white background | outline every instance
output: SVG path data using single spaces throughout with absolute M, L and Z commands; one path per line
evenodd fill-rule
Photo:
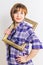
M 15 4 L 17 2 L 23 3 L 25 6 L 26 4 L 26 6 L 28 9 L 28 13 L 26 17 L 31 19 L 32 20 L 36 21 L 38 24 L 38 25 L 35 31 L 38 37 L 41 41 L 43 44 L 43 33 L 42 35 L 43 31 L 43 0 L 0 0 L 0 65 L 7 65 L 6 56 L 6 46 L 2 40 L 2 39 L 4 35 L 4 31 L 12 22 L 10 16 L 10 10 L 14 3 Z M 38 54 L 33 58 L 34 65 L 43 65 L 43 50 L 40 50 Z

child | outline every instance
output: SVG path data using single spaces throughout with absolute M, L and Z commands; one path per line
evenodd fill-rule
M 20 51 L 16 49 L 11 46 L 7 45 L 7 57 L 8 65 L 33 65 L 33 63 L 31 59 L 36 56 L 37 52 L 38 54 L 39 49 L 42 49 L 42 46 L 40 41 L 35 34 L 31 26 L 30 27 L 28 23 L 25 22 L 27 21 L 24 21 L 24 19 L 27 13 L 27 8 L 25 7 L 26 6 L 20 3 L 15 4 L 11 9 L 11 13 L 10 11 L 11 17 L 12 18 L 14 25 L 14 27 L 11 32 L 9 29 L 5 32 L 5 33 L 9 35 L 8 38 L 8 40 L 10 40 L 14 42 L 19 45 L 23 44 L 24 43 L 28 44 L 26 45 L 24 50 L 22 51 Z M 28 49 L 29 51 L 29 43 L 33 44 L 32 45 L 31 47 L 32 49 L 30 53 L 29 53 Z M 10 48 L 10 53 L 9 51 Z M 9 47 L 9 48 L 8 49 L 8 47 Z

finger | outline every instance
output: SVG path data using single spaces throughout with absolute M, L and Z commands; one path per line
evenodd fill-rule
M 21 58 L 17 58 L 16 60 L 21 60 Z
M 16 59 L 17 62 L 21 63 L 20 59 Z

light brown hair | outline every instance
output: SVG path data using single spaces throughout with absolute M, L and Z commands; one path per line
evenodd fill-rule
M 20 11 L 20 9 L 24 12 L 25 16 L 27 14 L 27 10 L 26 6 L 20 3 L 16 3 L 11 9 L 10 14 L 13 21 L 14 21 L 14 15 L 13 17 L 14 13 L 15 13 L 19 11 Z

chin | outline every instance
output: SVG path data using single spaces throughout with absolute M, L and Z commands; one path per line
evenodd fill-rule
M 20 23 L 22 21 L 17 21 L 15 22 Z

